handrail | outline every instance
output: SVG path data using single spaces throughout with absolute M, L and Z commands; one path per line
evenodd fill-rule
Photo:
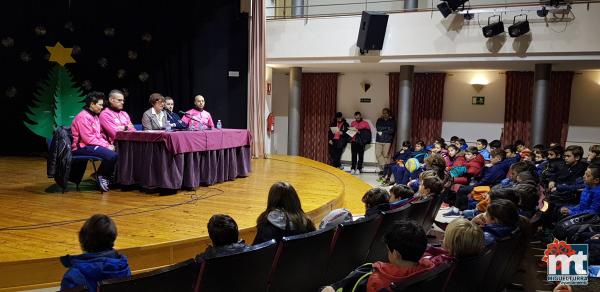
M 268 16 L 266 20 L 276 20 L 306 18 L 321 18 L 334 17 L 353 16 L 360 15 L 363 11 L 316 14 L 308 14 L 309 8 L 326 7 L 333 7 L 359 5 L 398 2 L 404 2 L 404 0 L 378 0 L 374 1 L 354 2 L 324 4 L 279 6 L 269 6 L 264 8 L 267 10 L 272 10 L 277 13 L 277 9 L 283 9 L 284 13 L 283 15 L 278 15 Z M 543 6 L 550 10 L 553 6 L 541 3 L 540 1 L 522 1 L 524 2 L 479 4 L 473 5 L 469 4 L 463 11 L 470 11 L 476 9 L 512 8 L 519 7 L 541 7 Z M 381 12 L 394 13 L 427 12 L 437 11 L 437 7 L 425 7 L 421 8 L 385 10 Z M 293 9 L 293 7 L 303 7 L 305 14 L 296 16 L 290 15 L 285 15 L 285 10 L 289 9 Z M 600 3 L 600 0 L 570 0 L 568 5 L 577 5 L 584 4 L 589 5 L 593 3 Z

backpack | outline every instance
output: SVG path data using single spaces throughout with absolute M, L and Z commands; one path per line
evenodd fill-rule
M 367 290 L 367 283 L 369 278 L 372 273 L 373 269 L 371 263 L 367 263 L 360 266 L 353 271 L 349 274 L 343 279 L 337 282 L 329 285 L 333 287 L 336 292 L 361 292 Z
M 359 144 L 364 146 L 371 143 L 372 137 L 371 130 L 369 129 L 360 129 L 356 135 L 355 138 L 356 136 L 355 142 Z
M 582 235 L 591 231 L 598 230 L 600 229 L 600 215 L 586 213 L 584 214 L 572 215 L 561 220 L 557 223 L 555 228 L 553 232 L 554 237 L 560 240 L 565 240 L 569 243 L 575 243 L 583 241 Z

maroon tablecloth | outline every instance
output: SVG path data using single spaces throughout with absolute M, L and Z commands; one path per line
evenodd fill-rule
M 171 189 L 191 188 L 203 185 L 210 185 L 239 177 L 247 176 L 251 169 L 251 158 L 249 145 L 251 140 L 249 130 L 224 129 L 217 130 L 186 132 L 118 132 L 115 141 L 119 155 L 117 177 L 119 183 L 125 185 L 140 185 L 147 188 L 153 188 L 157 187 Z
M 149 142 L 163 142 L 168 150 L 174 154 L 212 150 L 231 148 L 250 145 L 251 141 L 251 136 L 249 130 L 243 129 L 211 129 L 213 130 L 195 131 L 177 131 L 173 132 L 159 131 L 117 132 L 115 140 Z

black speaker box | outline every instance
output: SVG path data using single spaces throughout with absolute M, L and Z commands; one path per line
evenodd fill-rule
M 357 44 L 361 51 L 361 53 L 371 50 L 381 50 L 383 46 L 388 19 L 388 15 L 383 13 L 377 12 L 371 12 L 363 11 L 362 14 L 358 37 Z

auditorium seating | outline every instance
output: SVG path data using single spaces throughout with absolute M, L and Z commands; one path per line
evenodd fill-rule
M 433 197 L 433 201 L 430 204 L 426 214 L 422 225 L 426 233 L 427 232 L 431 229 L 431 228 L 436 217 L 436 216 L 440 209 L 443 202 L 443 198 L 441 195 L 437 195 Z
M 384 235 L 388 232 L 396 221 L 406 220 L 408 217 L 411 205 L 408 204 L 397 209 L 382 213 L 382 222 L 374 238 L 370 248 L 367 258 L 366 262 L 387 261 L 387 248 L 383 240 Z
M 307 233 L 283 238 L 278 250 L 276 260 L 273 265 L 273 269 L 270 278 L 269 291 L 316 291 L 321 284 L 322 277 L 325 273 L 330 253 L 330 247 L 336 227 L 319 230 Z
M 480 255 L 468 258 L 458 259 L 455 262 L 455 266 L 447 282 L 446 292 L 476 292 L 480 291 L 484 278 L 486 272 L 491 263 L 495 251 L 495 247 L 487 249 Z
M 338 227 L 331 245 L 332 249 L 327 271 L 325 275 L 323 283 L 332 283 L 343 278 L 354 269 L 364 263 L 368 254 L 370 246 L 382 220 L 382 216 L 374 216 L 374 217 L 347 223 L 343 223 Z
M 447 262 L 437 266 L 430 271 L 424 272 L 398 284 L 394 283 L 390 287 L 392 291 L 445 291 L 445 286 L 449 276 L 453 269 L 453 262 Z
M 411 220 L 415 221 L 417 224 L 422 226 L 424 222 L 425 218 L 428 214 L 428 210 L 433 200 L 432 196 L 427 198 L 422 200 L 419 200 L 411 203 L 411 207 L 410 207 L 408 215 L 408 219 Z
M 426 211 L 423 219 L 432 218 L 439 207 L 437 197 L 425 203 L 410 204 L 374 217 L 353 222 L 343 223 L 338 226 L 295 236 L 284 237 L 281 242 L 270 241 L 251 247 L 249 251 L 203 259 L 197 264 L 193 259 L 162 269 L 137 275 L 127 279 L 106 280 L 100 283 L 98 291 L 283 291 L 317 291 L 319 287 L 339 281 L 357 267 L 366 262 L 387 261 L 387 248 L 383 242 L 383 237 L 391 228 L 395 222 L 408 219 L 412 211 L 416 219 L 421 215 L 413 212 L 417 208 Z M 521 221 L 521 227 L 511 237 L 497 240 L 495 245 L 479 256 L 459 260 L 439 266 L 410 280 L 390 287 L 393 291 L 445 291 L 449 292 L 462 291 L 502 291 L 515 274 L 527 248 L 527 228 Z
M 125 292 L 158 291 L 179 291 L 183 292 L 187 291 L 191 292 L 195 290 L 196 283 L 199 272 L 199 264 L 192 259 L 161 269 L 145 273 L 139 274 L 127 279 L 113 279 L 101 281 L 98 286 L 98 292 Z
M 249 251 L 210 258 L 205 259 L 201 264 L 201 269 L 199 281 L 199 291 L 266 291 L 268 278 L 275 258 L 278 246 L 275 240 L 271 240 L 254 246 Z

